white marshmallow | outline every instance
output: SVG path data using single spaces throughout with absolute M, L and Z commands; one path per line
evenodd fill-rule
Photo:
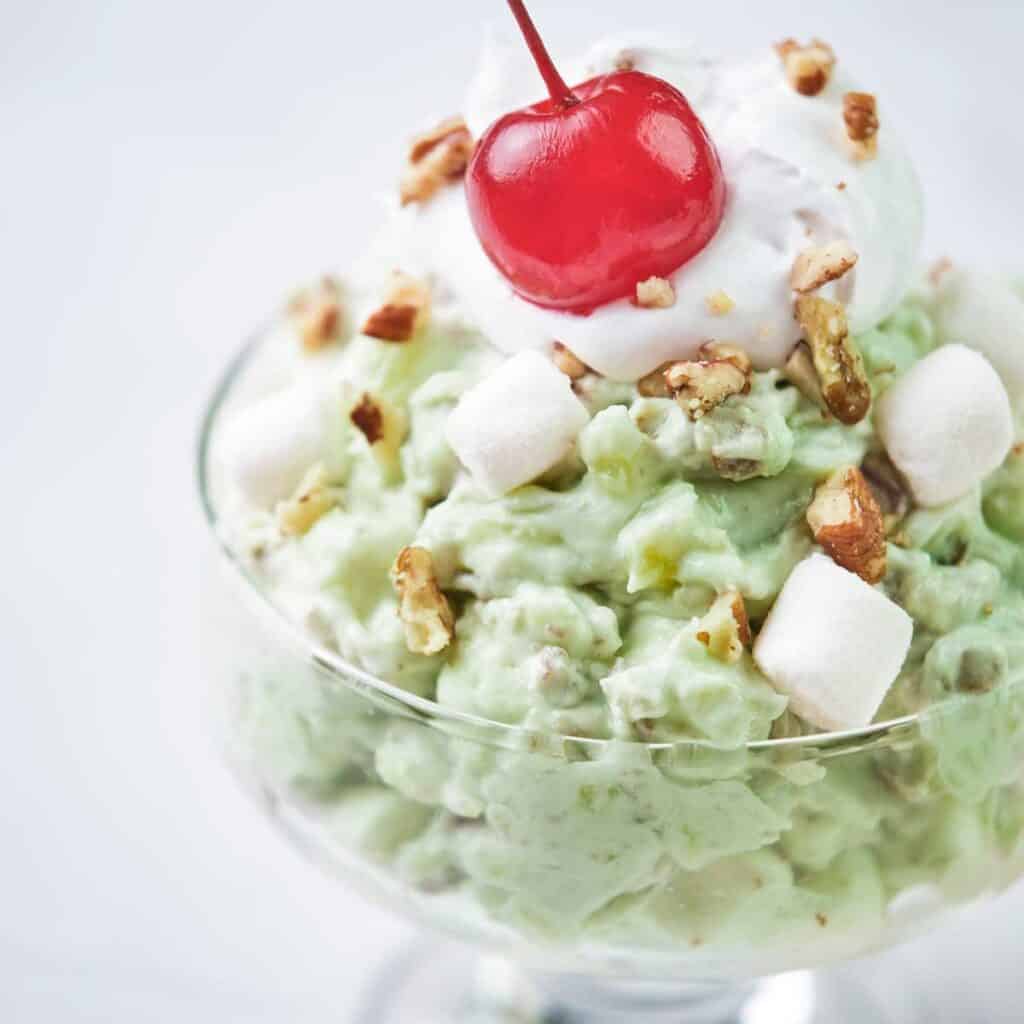
M 509 359 L 463 396 L 447 420 L 446 433 L 449 444 L 478 484 L 493 496 L 499 496 L 536 478 L 564 457 L 589 419 L 587 410 L 572 391 L 570 380 L 539 352 L 525 351 Z
M 324 456 L 326 433 L 322 396 L 309 386 L 294 385 L 243 408 L 226 422 L 218 451 L 223 469 L 249 502 L 262 508 L 269 509 L 292 494 L 311 465 Z
M 869 726 L 905 661 L 913 635 L 913 621 L 899 606 L 854 574 L 842 568 L 822 554 L 812 554 L 793 570 L 757 638 L 753 655 L 759 667 L 779 691 L 789 697 L 791 709 L 814 726 L 827 730 L 844 730 Z
M 926 506 L 943 505 L 963 497 L 1005 460 L 1013 443 L 1015 431 L 1011 403 L 998 374 L 983 355 L 961 344 L 940 347 L 915 365 L 886 392 L 877 406 L 876 427 L 892 461 L 905 475 L 919 504 Z
M 1024 397 L 1024 297 L 1007 281 L 994 276 L 956 269 L 944 274 L 937 292 L 934 310 L 939 340 L 943 343 L 960 342 L 982 353 L 1000 375 L 1013 400 Z

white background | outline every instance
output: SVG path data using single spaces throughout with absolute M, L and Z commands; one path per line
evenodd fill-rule
M 201 401 L 227 353 L 297 283 L 358 253 L 377 216 L 369 195 L 392 188 L 404 139 L 423 118 L 456 110 L 485 18 L 507 19 L 500 0 L 369 3 L 62 2 L 0 0 L 0 674 L 4 697 L 0 719 L 0 1021 L 8 1023 L 346 1022 L 370 973 L 412 932 L 306 870 L 234 793 L 202 733 L 197 635 L 201 528 L 192 491 L 192 447 Z M 632 24 L 694 33 L 719 49 L 763 45 L 787 34 L 822 34 L 881 100 L 888 131 L 898 123 L 917 155 L 929 202 L 928 253 L 1024 271 L 1021 120 L 1023 8 L 1019 2 L 967 4 L 870 0 L 682 3 L 676 0 L 592 0 L 584 5 L 535 0 L 535 11 L 557 54 Z M 930 986 L 935 1022 L 1018 1022 L 1024 890 L 891 958 L 876 977 Z

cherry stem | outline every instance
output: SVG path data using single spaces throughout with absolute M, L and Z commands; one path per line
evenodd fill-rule
M 558 106 L 569 107 L 580 102 L 578 98 L 567 85 L 561 76 L 547 50 L 539 33 L 522 0 L 508 0 L 509 5 L 547 87 L 552 101 Z

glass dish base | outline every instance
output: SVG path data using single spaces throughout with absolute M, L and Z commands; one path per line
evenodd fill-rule
M 847 970 L 839 972 L 795 972 L 753 982 L 722 986 L 607 980 L 569 975 L 549 975 L 527 971 L 500 957 L 477 954 L 462 944 L 433 940 L 417 945 L 384 969 L 369 989 L 355 1024 L 832 1024 L 912 1024 L 927 1017 L 904 1004 L 896 1016 Z

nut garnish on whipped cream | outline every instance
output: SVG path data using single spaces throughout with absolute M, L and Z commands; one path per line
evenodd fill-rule
M 671 364 L 664 372 L 664 379 L 669 389 L 691 420 L 697 421 L 732 396 L 748 394 L 751 386 L 752 367 L 749 360 L 743 352 L 733 346 L 710 343 L 701 349 L 700 359 Z
M 810 44 L 802 45 L 793 39 L 786 39 L 776 45 L 776 51 L 782 59 L 788 80 L 794 89 L 802 95 L 811 97 L 819 95 L 827 87 L 836 63 L 836 56 L 831 46 L 821 40 L 815 39 Z
M 801 294 L 814 292 L 828 284 L 841 278 L 856 265 L 859 257 L 848 242 L 841 240 L 823 246 L 810 248 L 801 253 L 794 264 L 791 280 L 792 289 Z
M 844 97 L 843 117 L 848 137 L 855 155 L 861 159 L 873 159 L 879 150 L 877 137 L 880 125 L 877 109 L 877 100 L 873 94 L 862 92 L 847 92 Z
M 473 150 L 473 139 L 462 117 L 452 117 L 441 122 L 435 128 L 416 137 L 411 144 L 408 157 L 408 165 L 401 184 L 401 201 L 403 205 L 426 202 L 446 185 L 459 180 L 464 174 Z
M 657 277 L 652 277 L 636 284 L 636 302 L 639 307 L 650 309 L 666 309 L 671 307 L 675 304 L 676 298 L 671 282 L 663 278 Z

